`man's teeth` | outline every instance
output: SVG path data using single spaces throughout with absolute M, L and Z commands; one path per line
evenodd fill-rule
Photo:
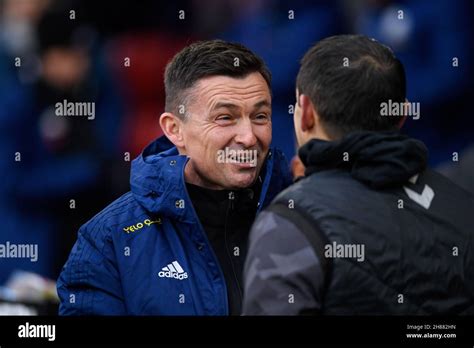
M 229 161 L 231 161 L 239 163 L 252 163 L 253 161 L 245 159 L 246 158 L 241 159 L 237 158 L 237 159 L 230 157 L 229 156 Z

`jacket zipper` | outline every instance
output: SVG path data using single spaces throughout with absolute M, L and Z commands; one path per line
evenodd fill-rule
M 224 309 L 226 317 L 229 315 L 229 301 L 227 293 L 227 286 L 225 280 L 224 274 L 221 267 L 217 257 L 214 252 L 209 241 L 206 233 L 198 217 L 191 200 L 189 194 L 187 190 L 186 183 L 184 177 L 184 169 L 186 165 L 190 158 L 187 158 L 182 169 L 182 183 L 187 197 L 187 201 L 191 203 L 191 207 L 194 217 L 198 224 L 199 229 L 208 249 L 213 260 L 217 267 L 223 286 L 223 295 L 225 300 L 225 304 Z
M 230 262 L 233 273 L 234 279 L 238 289 L 240 297 L 241 303 L 243 300 L 243 295 L 240 282 L 239 282 L 234 265 L 231 254 L 229 250 L 228 240 L 227 236 L 228 232 L 228 224 L 229 214 L 234 208 L 234 204 L 235 194 L 232 190 L 230 193 L 229 191 L 229 202 L 226 214 L 225 222 L 224 237 L 225 247 L 228 258 Z

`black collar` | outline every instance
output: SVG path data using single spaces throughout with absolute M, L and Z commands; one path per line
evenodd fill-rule
M 305 175 L 310 175 L 316 172 L 333 169 L 338 169 L 349 171 L 354 178 L 365 183 L 374 188 L 380 188 L 399 185 L 406 182 L 409 178 L 425 169 L 427 165 L 427 149 L 423 143 L 396 132 L 371 132 L 365 131 L 351 133 L 337 141 L 326 141 L 318 139 L 312 139 L 300 148 L 299 155 L 306 168 Z

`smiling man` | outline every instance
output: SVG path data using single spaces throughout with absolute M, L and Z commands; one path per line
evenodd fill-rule
M 78 239 L 58 280 L 58 292 L 61 300 L 60 315 L 237 315 L 241 313 L 242 293 L 242 269 L 246 254 L 248 233 L 258 211 L 264 207 L 291 182 L 288 165 L 280 151 L 270 149 L 271 137 L 271 112 L 270 73 L 261 59 L 241 45 L 216 40 L 195 43 L 180 51 L 168 65 L 165 74 L 166 109 L 159 119 L 165 135 L 148 146 L 138 158 L 133 161 L 131 173 L 131 191 L 114 202 L 80 229 Z

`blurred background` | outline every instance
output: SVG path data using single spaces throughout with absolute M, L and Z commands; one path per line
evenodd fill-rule
M 467 189 L 474 192 L 474 123 L 470 102 L 474 100 L 473 76 L 474 40 L 472 19 L 474 6 L 472 1 L 434 0 L 391 1 L 385 0 L 322 1 L 318 0 L 197 0 L 153 1 L 0 0 L 0 243 L 38 244 L 39 257 L 36 263 L 28 259 L 0 258 L 0 297 L 13 302 L 19 299 L 17 288 L 30 287 L 26 294 L 36 293 L 38 298 L 52 298 L 51 292 L 55 285 L 46 279 L 55 280 L 76 238 L 78 228 L 113 200 L 128 191 L 130 163 L 148 143 L 163 133 L 157 121 L 164 108 L 163 71 L 168 60 L 183 47 L 196 40 L 218 38 L 242 43 L 264 58 L 273 74 L 273 144 L 283 150 L 290 160 L 295 154 L 296 149 L 289 106 L 295 103 L 295 79 L 301 57 L 317 41 L 328 36 L 347 33 L 365 34 L 389 45 L 404 64 L 407 73 L 408 99 L 421 105 L 421 119 L 407 121 L 403 131 L 425 142 L 430 151 L 430 163 Z M 95 102 L 95 119 L 89 120 L 85 117 L 56 117 L 54 105 L 61 101 Z M 453 153 L 458 153 L 458 161 L 454 160 Z M 36 276 L 43 280 L 41 287 Z

